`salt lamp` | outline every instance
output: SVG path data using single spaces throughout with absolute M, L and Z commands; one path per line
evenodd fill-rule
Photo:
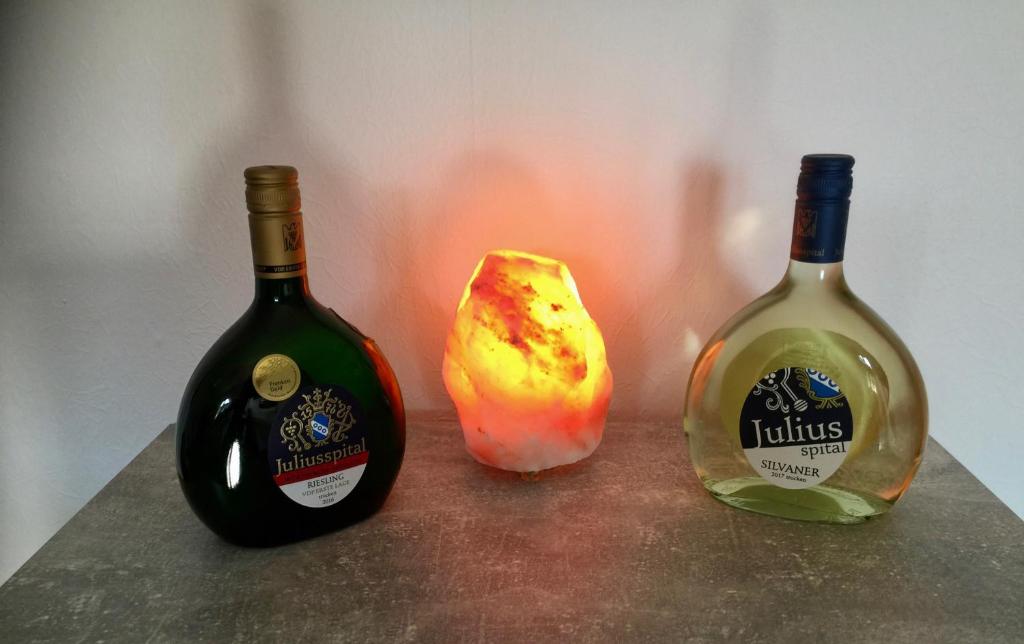
M 574 281 L 564 262 L 512 250 L 500 250 L 487 253 L 477 266 L 463 293 L 445 348 L 442 377 L 456 407 L 469 453 L 479 462 L 509 471 L 534 472 L 578 461 L 592 454 L 601 440 L 612 390 L 612 375 L 608 366 L 602 335 L 582 303 Z

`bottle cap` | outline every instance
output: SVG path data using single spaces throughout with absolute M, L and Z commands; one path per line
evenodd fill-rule
M 854 157 L 843 154 L 810 154 L 802 157 L 800 173 L 797 186 L 797 193 L 799 201 L 848 201 L 851 194 L 853 182 L 852 177 L 852 168 L 855 162 Z
M 298 184 L 298 173 L 295 167 L 283 165 L 266 165 L 247 168 L 244 173 L 246 184 L 246 201 L 249 212 L 255 214 L 286 213 L 300 211 L 301 202 Z

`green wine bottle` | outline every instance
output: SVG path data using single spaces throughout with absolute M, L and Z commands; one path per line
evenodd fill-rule
M 341 528 L 373 514 L 382 506 L 396 479 L 404 456 L 405 418 L 400 391 L 393 372 L 374 342 L 313 298 L 308 288 L 297 170 L 287 166 L 259 166 L 245 170 L 246 190 L 256 283 L 253 304 L 204 356 L 186 387 L 177 419 L 177 465 L 179 480 L 189 505 L 207 526 L 226 540 L 242 545 L 269 546 L 298 540 Z

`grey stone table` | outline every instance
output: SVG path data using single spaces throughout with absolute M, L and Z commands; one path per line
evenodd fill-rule
M 611 422 L 599 450 L 588 460 L 530 481 L 476 464 L 463 450 L 460 431 L 451 419 L 419 417 L 410 421 L 406 462 L 390 500 L 377 516 L 341 532 L 278 549 L 243 549 L 224 544 L 202 526 L 186 506 L 175 477 L 172 428 L 168 428 L 0 589 L 0 641 L 204 641 L 227 642 L 276 641 L 479 641 L 997 642 L 1024 641 L 1024 525 L 938 445 L 930 442 L 922 470 L 904 501 L 889 515 L 857 526 L 833 526 L 784 521 L 727 508 L 704 493 L 688 464 L 681 432 L 671 423 Z

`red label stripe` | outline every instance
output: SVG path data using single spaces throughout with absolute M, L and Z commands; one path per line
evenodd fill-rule
M 367 463 L 368 459 L 368 450 L 337 461 L 332 461 L 278 474 L 273 477 L 276 484 L 281 486 L 313 479 Z

